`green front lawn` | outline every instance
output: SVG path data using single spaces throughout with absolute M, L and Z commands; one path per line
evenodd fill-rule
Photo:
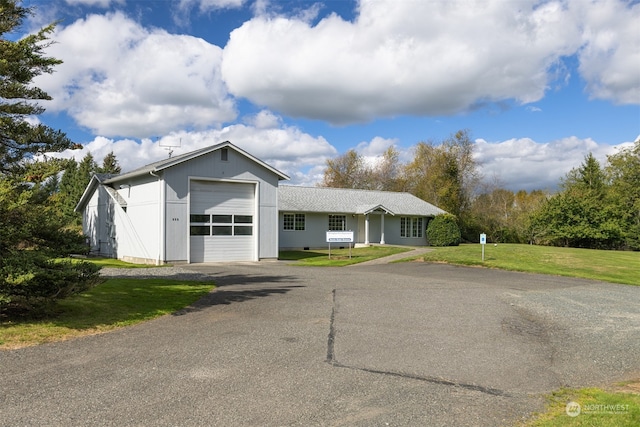
M 116 328 L 135 324 L 177 311 L 191 304 L 215 288 L 213 283 L 203 283 L 187 281 L 156 279 L 109 279 L 103 283 L 81 294 L 59 301 L 59 312 L 57 316 L 40 320 L 6 321 L 0 322 L 0 349 L 8 349 L 28 346 L 108 331 Z
M 485 245 L 485 260 L 482 262 L 482 249 L 480 244 L 466 244 L 455 247 L 448 247 L 436 248 L 431 252 L 419 257 L 424 261 L 488 267 L 516 271 L 576 277 L 618 283 L 634 285 L 640 285 L 640 252 L 599 250 L 538 246 L 522 244 L 489 244 Z
M 556 427 L 565 426 L 588 427 L 594 426 L 605 427 L 636 427 L 640 425 L 640 395 L 628 392 L 612 391 L 606 391 L 596 388 L 587 388 L 577 390 L 563 389 L 548 396 L 547 410 L 541 414 L 537 414 L 523 426 L 530 427 Z M 577 405 L 571 405 L 567 412 L 567 406 L 569 402 L 578 404 L 580 411 L 576 411 Z
M 92 257 L 87 257 L 85 258 L 72 258 L 71 261 L 74 262 L 86 261 L 104 268 L 147 268 L 168 267 L 168 264 L 159 265 L 145 264 L 136 264 L 127 262 L 112 258 Z
M 349 249 L 331 249 L 331 258 L 329 258 L 329 249 L 305 251 L 281 251 L 278 259 L 283 260 L 297 261 L 295 265 L 308 266 L 330 266 L 337 267 L 355 264 L 399 253 L 410 251 L 412 248 L 408 248 L 389 246 L 369 246 L 371 247 L 356 248 L 351 248 L 351 258 L 349 258 Z

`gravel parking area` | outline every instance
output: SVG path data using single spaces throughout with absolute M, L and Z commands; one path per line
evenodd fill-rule
M 113 276 L 166 277 L 215 281 L 218 288 L 188 310 L 115 332 L 60 343 L 0 353 L 0 425 L 56 425 L 75 426 L 203 426 L 423 426 L 511 426 L 544 408 L 543 394 L 562 387 L 599 386 L 640 376 L 640 288 L 573 279 L 423 263 L 354 266 L 347 268 L 304 268 L 277 262 L 233 265 L 198 265 L 133 270 L 105 269 L 102 274 Z

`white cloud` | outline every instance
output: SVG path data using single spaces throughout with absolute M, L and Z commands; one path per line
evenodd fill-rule
M 541 99 L 549 84 L 550 74 L 562 56 L 575 53 L 581 42 L 579 28 L 573 17 L 556 1 L 540 5 L 538 1 L 505 2 L 501 0 L 458 2 L 362 0 L 359 6 L 359 15 L 354 22 L 345 21 L 337 15 L 329 15 L 314 26 L 298 18 L 257 16 L 232 32 L 223 54 L 222 74 L 232 93 L 293 116 L 302 116 L 326 120 L 340 124 L 402 114 L 427 115 L 451 114 L 470 109 L 477 103 L 513 99 L 526 104 Z
M 325 120 L 338 124 L 366 121 L 382 116 L 411 115 L 446 115 L 467 111 L 485 103 L 512 100 L 525 104 L 540 100 L 554 80 L 566 80 L 568 71 L 561 59 L 580 52 L 581 71 L 588 81 L 592 96 L 611 99 L 621 103 L 638 102 L 640 87 L 638 42 L 640 35 L 636 28 L 640 5 L 627 6 L 620 0 L 601 0 L 586 2 L 582 0 L 550 1 L 527 0 L 427 1 L 361 0 L 358 8 L 359 14 L 353 23 L 334 15 L 327 16 L 314 26 L 302 18 L 260 14 L 232 32 L 223 54 L 222 75 L 232 93 L 286 114 Z
M 587 88 L 592 98 L 611 100 L 619 104 L 640 104 L 640 31 L 638 27 L 640 20 L 640 3 L 628 4 L 615 0 L 605 0 L 594 2 L 587 2 L 576 0 L 574 4 L 578 12 L 583 15 L 584 29 L 583 35 L 585 44 L 579 54 L 580 62 L 580 72 L 587 81 Z
M 238 8 L 242 6 L 245 2 L 245 0 L 180 0 L 178 5 L 180 9 L 185 10 L 189 10 L 195 6 L 199 8 L 200 12 L 205 12 L 218 9 L 233 8 Z
M 79 5 L 90 6 L 95 6 L 105 8 L 107 8 L 113 4 L 123 5 L 125 2 L 125 0 L 65 0 L 66 3 L 73 6 Z
M 578 167 L 582 164 L 586 155 L 591 152 L 603 167 L 606 163 L 607 156 L 615 153 L 619 148 L 632 145 L 627 142 L 618 146 L 599 144 L 590 138 L 582 139 L 573 136 L 545 143 L 539 143 L 528 138 L 513 139 L 492 143 L 479 139 L 475 141 L 475 158 L 480 164 L 480 169 L 485 177 L 497 177 L 503 186 L 514 191 L 541 189 L 554 191 L 560 182 L 571 169 Z
M 68 150 L 58 155 L 67 158 L 74 157 L 79 162 L 89 151 L 99 164 L 107 153 L 113 151 L 124 172 L 135 169 L 144 165 L 166 158 L 171 150 L 177 155 L 225 141 L 229 141 L 291 177 L 290 183 L 312 185 L 321 180 L 326 159 L 337 156 L 337 150 L 322 137 L 314 137 L 294 127 L 280 125 L 279 127 L 236 124 L 219 129 L 200 131 L 181 131 L 172 133 L 156 141 L 147 138 L 140 141 L 129 139 L 113 139 L 98 137 L 84 146 L 83 150 Z M 265 117 L 269 112 L 262 112 L 258 116 Z M 274 116 L 279 124 L 281 118 Z M 255 121 L 260 123 L 261 119 Z
M 147 30 L 121 13 L 93 15 L 57 30 L 53 38 L 57 43 L 50 47 L 50 54 L 64 61 L 53 74 L 38 77 L 35 82 L 55 99 L 45 105 L 48 111 L 66 110 L 81 126 L 89 128 L 96 134 L 108 136 L 146 137 L 165 134 L 180 129 L 206 129 L 236 119 L 235 101 L 229 96 L 219 75 L 221 48 L 191 36 L 169 34 L 163 30 Z
M 367 142 L 365 141 L 361 142 L 357 145 L 356 150 L 362 155 L 368 157 L 377 157 L 382 156 L 389 147 L 394 146 L 398 143 L 398 140 L 394 138 L 389 139 L 376 136 L 372 140 Z

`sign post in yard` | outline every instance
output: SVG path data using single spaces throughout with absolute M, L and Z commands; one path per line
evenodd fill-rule
M 485 257 L 485 250 L 486 238 L 486 234 L 482 233 L 481 235 L 480 233 L 480 242 L 482 246 L 482 260 L 484 263 Z
M 331 243 L 349 243 L 349 257 L 351 260 L 351 244 L 354 239 L 354 235 L 353 231 L 326 231 L 326 241 L 329 245 L 329 260 L 331 257 Z

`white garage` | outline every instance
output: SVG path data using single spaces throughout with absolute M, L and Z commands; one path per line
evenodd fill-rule
M 289 179 L 286 175 L 229 142 L 218 144 L 162 160 L 124 174 L 115 176 L 94 176 L 75 210 L 83 212 L 83 228 L 93 254 L 112 257 L 132 262 L 157 264 L 186 262 L 191 263 L 237 261 L 256 261 L 264 259 L 278 259 L 277 192 L 279 181 Z
M 252 183 L 206 181 L 192 180 L 190 184 L 190 217 L 189 222 L 190 244 L 190 262 L 247 261 L 257 260 L 257 235 L 255 226 L 256 216 L 256 185 Z

